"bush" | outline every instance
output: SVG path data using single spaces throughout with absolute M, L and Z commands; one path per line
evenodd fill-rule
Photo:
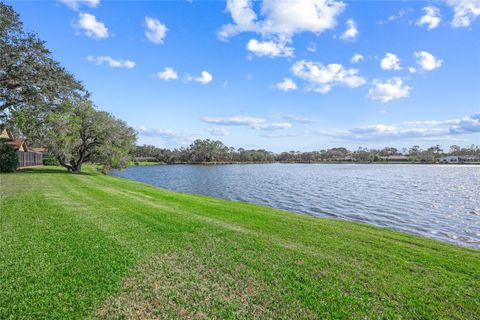
M 0 172 L 13 172 L 16 170 L 18 162 L 18 157 L 13 147 L 10 145 L 3 142 L 0 142 Z
M 55 158 L 43 158 L 43 162 L 42 160 L 44 166 L 59 166 L 59 163 L 57 159 Z

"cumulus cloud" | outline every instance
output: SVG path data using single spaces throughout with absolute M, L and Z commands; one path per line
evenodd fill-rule
M 122 68 L 131 69 L 135 66 L 135 62 L 127 59 L 128 60 L 119 59 L 115 59 L 109 56 L 93 56 L 89 55 L 88 57 L 87 55 L 87 60 L 93 62 L 98 65 L 101 65 L 105 63 L 109 66 L 113 68 Z
M 231 23 L 223 25 L 218 32 L 218 36 L 221 40 L 225 40 L 232 36 L 244 32 L 250 32 L 261 34 L 265 41 L 257 43 L 257 45 L 261 43 L 271 46 L 281 47 L 282 43 L 284 48 L 281 52 L 287 50 L 288 54 L 275 55 L 277 56 L 291 56 L 293 53 L 293 49 L 284 45 L 290 43 L 294 33 L 311 32 L 317 35 L 329 29 L 333 29 L 336 25 L 338 16 L 346 6 L 343 2 L 335 0 L 264 0 L 261 5 L 260 13 L 261 17 L 259 17 L 253 8 L 253 4 L 251 0 L 228 0 L 226 9 L 230 14 L 233 21 Z
M 373 80 L 373 87 L 369 89 L 368 93 L 368 97 L 373 100 L 379 100 L 385 103 L 395 99 L 398 99 L 408 97 L 411 89 L 411 87 L 407 86 L 400 77 L 394 77 L 384 82 L 377 80 Z
M 446 0 L 446 3 L 453 8 L 454 12 L 453 18 L 451 22 L 451 25 L 456 28 L 465 27 L 469 27 L 474 20 L 480 15 L 480 0 Z
M 172 138 L 179 137 L 180 135 L 177 131 L 166 129 L 155 128 L 149 129 L 143 126 L 137 126 L 135 127 L 134 127 L 140 135 L 154 137 L 168 138 Z
M 69 7 L 74 10 L 77 10 L 81 7 L 79 6 L 85 5 L 91 8 L 94 8 L 98 6 L 100 2 L 100 0 L 58 0 L 63 3 Z
M 160 138 L 164 141 L 161 143 L 168 147 L 176 147 L 179 145 L 188 145 L 199 136 L 194 135 L 190 135 L 181 133 L 177 131 L 169 129 L 157 128 L 147 128 L 143 126 L 134 126 L 134 128 L 140 136 L 154 138 Z
M 346 31 L 340 36 L 340 39 L 345 40 L 352 40 L 356 39 L 359 33 L 355 22 L 353 19 L 349 19 L 346 23 L 347 27 Z
M 297 86 L 295 82 L 290 78 L 284 78 L 282 82 L 280 82 L 275 85 L 277 89 L 284 91 L 296 90 L 297 88 Z
M 381 64 L 380 65 L 383 70 L 401 70 L 400 61 L 400 59 L 394 54 L 390 53 L 386 53 L 386 56 L 381 60 Z
M 293 126 L 289 123 L 283 122 L 277 123 L 273 122 L 271 123 L 262 118 L 253 117 L 245 116 L 232 116 L 234 117 L 219 118 L 207 117 L 203 117 L 203 121 L 207 123 L 226 126 L 244 126 L 249 127 L 254 129 L 267 130 L 275 130 L 291 128 Z
M 293 56 L 294 52 L 294 47 L 288 47 L 285 42 L 273 41 L 259 41 L 255 39 L 251 39 L 247 44 L 246 49 L 258 56 L 279 57 L 289 57 Z
M 103 39 L 109 37 L 109 33 L 108 29 L 105 24 L 97 20 L 95 16 L 87 13 L 79 13 L 77 22 L 76 23 L 76 27 L 84 32 L 85 35 L 94 39 Z
M 170 80 L 177 80 L 178 78 L 178 76 L 176 72 L 173 68 L 169 67 L 166 67 L 162 70 L 164 71 L 157 72 L 154 76 L 154 78 L 158 78 L 157 79 L 169 81 Z
M 359 76 L 359 69 L 348 69 L 340 64 L 333 64 L 323 65 L 322 63 L 310 61 L 302 60 L 295 63 L 292 67 L 292 73 L 296 76 L 304 80 L 308 83 L 307 90 L 324 94 L 330 91 L 333 86 L 341 85 L 353 88 L 360 86 L 366 83 L 366 81 L 363 77 Z
M 421 9 L 424 11 L 424 15 L 415 23 L 417 26 L 421 26 L 426 25 L 428 30 L 434 29 L 434 28 L 438 27 L 441 21 L 440 10 L 436 7 L 432 6 L 428 6 Z
M 293 34 L 303 32 L 311 32 L 319 34 L 336 26 L 336 17 L 345 9 L 345 4 L 339 1 L 331 0 L 292 0 L 288 1 L 278 0 L 267 0 L 263 1 L 260 11 L 264 19 L 260 21 L 252 7 L 252 1 L 246 0 L 228 0 L 226 9 L 231 15 L 233 23 L 222 26 L 218 34 L 220 38 L 224 39 L 241 32 L 255 32 L 267 35 L 275 35 L 284 38 L 290 38 Z
M 317 131 L 318 134 L 334 137 L 342 140 L 365 141 L 393 140 L 408 139 L 418 139 L 432 137 L 442 137 L 457 135 L 480 133 L 480 114 L 475 114 L 464 118 L 445 120 L 441 121 L 435 120 L 406 122 L 394 125 L 377 124 L 358 127 L 346 130 Z
M 260 31 L 260 27 L 257 24 L 257 16 L 252 7 L 252 4 L 250 0 L 228 0 L 226 9 L 231 15 L 233 22 L 234 23 L 223 25 L 217 34 L 221 39 L 225 39 L 238 33 L 245 32 L 256 32 Z
M 442 65 L 443 61 L 443 60 L 439 59 L 431 54 L 425 51 L 421 51 L 413 53 L 416 59 L 417 57 L 417 64 L 420 66 L 423 71 L 431 71 L 438 68 Z
M 363 60 L 364 60 L 364 56 L 358 53 L 356 53 L 352 56 L 351 61 L 351 63 L 358 63 Z
M 145 19 L 146 28 L 145 35 L 150 42 L 157 44 L 162 44 L 166 35 L 167 30 L 168 31 L 167 27 L 158 20 L 147 16 Z
M 207 130 L 211 135 L 220 136 L 227 136 L 229 135 L 229 131 L 226 128 L 220 127 L 216 128 L 207 128 Z
M 213 77 L 210 73 L 206 71 L 202 71 L 200 75 L 198 77 L 194 77 L 188 74 L 187 74 L 185 78 L 187 81 L 191 81 L 198 82 L 202 84 L 206 84 L 210 83 L 213 79 Z

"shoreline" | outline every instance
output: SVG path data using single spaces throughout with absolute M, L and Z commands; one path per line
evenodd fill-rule
M 174 163 L 152 162 L 138 162 L 138 164 L 133 163 L 127 166 L 129 167 L 142 166 L 169 165 L 227 165 L 256 164 L 346 164 L 344 165 L 353 164 L 369 164 L 367 165 L 382 164 L 388 165 L 390 164 L 431 165 L 443 165 L 447 166 L 452 165 L 480 165 L 480 162 L 462 163 L 427 163 L 415 162 L 401 161 L 393 162 L 395 161 L 383 162 L 371 162 L 349 161 L 333 161 L 311 162 L 299 162 L 277 161 L 272 161 L 268 162 L 264 161 L 251 161 L 249 162 L 178 162 Z

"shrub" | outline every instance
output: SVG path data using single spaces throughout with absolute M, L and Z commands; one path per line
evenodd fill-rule
M 0 172 L 13 172 L 16 170 L 18 162 L 18 157 L 13 147 L 10 145 L 3 142 L 0 142 Z
M 43 158 L 43 162 L 42 160 L 44 166 L 58 166 L 59 164 L 58 160 L 55 158 Z

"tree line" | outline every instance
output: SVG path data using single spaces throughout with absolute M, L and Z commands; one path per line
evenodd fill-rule
M 338 161 L 376 162 L 389 161 L 395 161 L 395 156 L 405 156 L 405 161 L 435 163 L 439 158 L 450 155 L 480 158 L 480 147 L 476 145 L 465 147 L 454 145 L 447 150 L 442 150 L 438 145 L 425 149 L 415 146 L 408 149 L 399 150 L 392 147 L 386 147 L 382 149 L 375 149 L 359 148 L 353 151 L 342 147 L 306 152 L 293 151 L 276 153 L 262 149 L 255 150 L 237 149 L 227 146 L 219 140 L 197 139 L 190 146 L 177 149 L 158 148 L 151 145 L 136 146 L 132 153 L 137 161 L 152 161 L 170 164 L 179 163 L 225 163 L 248 162 L 293 162 L 304 163 Z
M 123 167 L 129 162 L 136 140 L 136 132 L 123 121 L 106 112 L 98 110 L 89 97 L 90 95 L 81 82 L 51 57 L 51 52 L 46 48 L 45 43 L 35 33 L 25 31 L 19 16 L 12 7 L 0 2 L 0 127 L 8 127 L 18 136 L 28 141 L 30 146 L 39 146 L 47 148 L 50 155 L 56 158 L 59 164 L 72 172 L 80 172 L 83 163 L 91 161 L 101 164 L 104 169 Z

